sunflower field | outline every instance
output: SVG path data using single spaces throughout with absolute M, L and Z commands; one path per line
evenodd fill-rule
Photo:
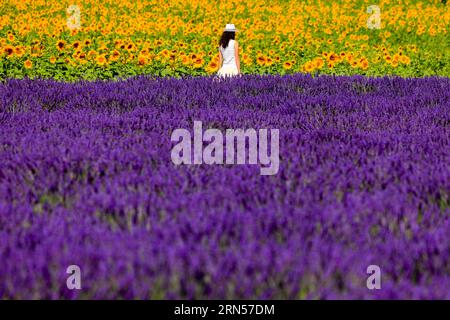
M 443 0 L 418 1 L 414 0 L 369 0 L 338 1 L 300 0 L 288 1 L 278 0 L 267 2 L 252 0 L 244 2 L 235 0 L 220 1 L 202 0 L 95 1 L 55 0 L 2 0 L 0 10 L 0 78 L 51 78 L 67 81 L 122 78 L 142 74 L 161 76 L 206 75 L 216 72 L 219 66 L 217 44 L 225 23 L 234 23 L 240 31 L 236 36 L 240 46 L 241 65 L 243 74 L 282 74 L 299 73 L 348 75 L 359 74 L 370 76 L 395 75 L 410 77 L 435 75 L 450 76 L 450 47 L 449 42 L 450 4 Z

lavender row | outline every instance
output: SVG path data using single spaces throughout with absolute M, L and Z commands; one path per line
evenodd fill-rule
M 379 299 L 450 298 L 450 212 L 449 201 L 450 179 L 450 80 L 445 78 L 404 79 L 400 78 L 319 77 L 295 76 L 249 76 L 219 81 L 209 78 L 168 79 L 134 78 L 119 82 L 61 83 L 48 80 L 10 80 L 0 86 L 0 260 L 0 298 L 136 299 L 221 298 L 341 299 L 356 298 Z M 178 128 L 192 129 L 194 121 L 202 121 L 205 128 L 277 128 L 280 133 L 280 168 L 275 176 L 261 176 L 255 165 L 174 165 L 171 160 L 171 132 Z M 82 277 L 82 290 L 69 290 L 66 285 L 68 265 L 79 265 Z M 368 290 L 366 267 L 377 264 L 382 270 L 382 289 Z

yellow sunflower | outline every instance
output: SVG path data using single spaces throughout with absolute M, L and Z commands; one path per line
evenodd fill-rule
M 409 65 L 410 63 L 410 58 L 407 56 L 402 56 L 401 61 L 403 64 Z
M 335 64 L 336 63 L 339 61 L 339 57 L 334 53 L 330 53 L 327 58 L 329 63 Z
M 309 73 L 313 71 L 314 69 L 314 64 L 311 62 L 307 62 L 305 65 L 305 71 Z
M 266 58 L 263 56 L 261 55 L 257 57 L 256 61 L 258 65 L 263 66 L 266 64 Z
M 3 51 L 4 51 L 4 53 L 8 56 L 12 56 L 14 53 L 14 48 L 13 46 L 9 46 L 9 45 L 5 47 Z
M 141 54 L 139 55 L 138 56 L 138 64 L 139 66 L 143 66 L 147 64 L 148 60 L 147 56 Z
M 194 68 L 200 68 L 203 64 L 204 62 L 202 58 L 198 58 L 193 61 Z
M 286 70 L 290 70 L 292 67 L 292 63 L 288 61 L 286 61 L 285 63 L 284 61 L 283 68 Z
M 367 70 L 369 65 L 368 60 L 364 58 L 362 58 L 359 63 L 360 68 L 364 69 L 362 70 Z
M 190 64 L 189 63 L 190 60 L 188 56 L 184 55 L 181 56 L 181 61 L 183 64 L 184 65 Z
M 27 69 L 31 69 L 33 65 L 32 62 L 33 61 L 27 60 L 24 62 L 24 67 Z
M 315 59 L 314 60 L 315 68 L 319 69 L 323 69 L 322 68 L 324 64 L 323 60 L 321 60 L 323 59 L 319 57 Z
M 56 45 L 56 48 L 60 51 L 64 50 L 65 46 L 65 41 L 63 40 L 59 40 Z
M 105 65 L 107 61 L 107 60 L 104 54 L 100 55 L 96 58 L 96 60 L 97 64 L 101 66 Z
M 76 41 L 72 43 L 72 46 L 75 50 L 79 50 L 81 48 L 81 44 L 80 41 Z
M 218 66 L 219 67 L 217 62 L 216 61 L 212 61 L 208 64 L 207 71 L 210 72 L 214 72 L 218 70 Z

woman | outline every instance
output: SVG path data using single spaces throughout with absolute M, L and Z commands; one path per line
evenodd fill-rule
M 237 41 L 235 41 L 235 34 L 238 30 L 236 29 L 234 24 L 227 24 L 219 42 L 219 64 L 222 67 L 219 69 L 217 74 L 222 77 L 226 76 L 230 76 L 239 75 L 240 73 L 239 49 Z

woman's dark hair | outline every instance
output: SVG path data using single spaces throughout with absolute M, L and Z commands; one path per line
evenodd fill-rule
M 230 40 L 231 39 L 235 40 L 235 32 L 229 31 L 224 31 L 220 39 L 219 43 L 222 48 L 226 49 Z

